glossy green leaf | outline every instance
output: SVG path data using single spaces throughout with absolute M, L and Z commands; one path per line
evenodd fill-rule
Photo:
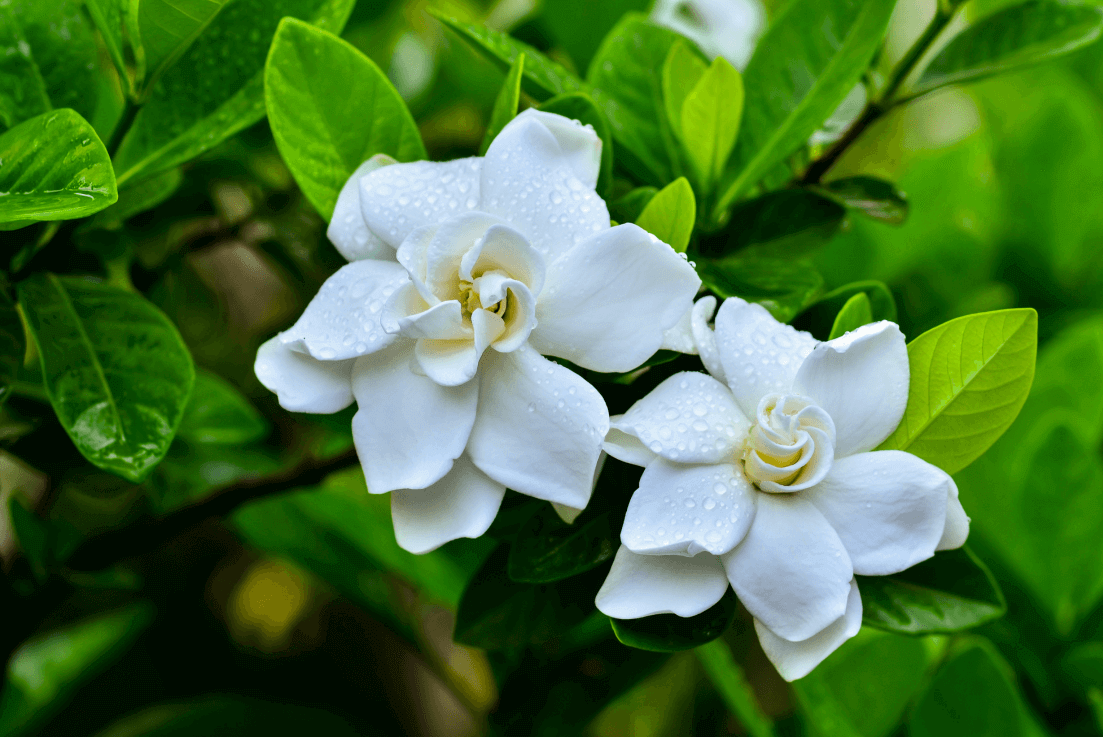
M 873 321 L 871 303 L 865 292 L 859 292 L 851 297 L 844 305 L 837 315 L 828 338 L 832 340 Z
M 103 41 L 105 47 L 117 71 L 125 93 L 132 93 L 132 74 L 128 67 L 124 26 L 129 25 L 128 30 L 134 30 L 134 37 L 137 37 L 137 26 L 132 12 L 139 5 L 128 0 L 85 0 L 84 5 Z
M 375 63 L 348 43 L 334 35 L 290 17 L 279 24 L 265 70 L 265 93 L 270 125 L 279 150 L 304 194 L 327 221 L 332 215 L 339 193 L 357 167 L 376 154 L 385 154 L 403 163 L 428 158 L 416 125 L 398 92 Z
M 1042 62 L 1071 52 L 1095 41 L 1103 30 L 1103 8 L 1095 5 L 1066 2 L 1059 0 L 1032 0 L 1007 7 L 982 19 L 955 37 L 939 52 L 922 73 L 915 90 L 921 93 L 949 84 L 967 82 L 1020 67 Z
M 558 114 L 573 120 L 577 120 L 592 127 L 602 142 L 601 163 L 596 189 L 600 195 L 605 196 L 611 191 L 613 178 L 614 143 L 610 127 L 606 117 L 596 105 L 591 97 L 584 93 L 580 92 L 556 96 L 540 105 L 540 110 Z
M 119 190 L 119 199 L 115 204 L 98 213 L 86 226 L 92 228 L 118 229 L 125 220 L 160 205 L 173 195 L 181 185 L 184 179 L 182 171 L 178 168 L 168 170 L 150 177 L 131 182 Z
M 976 639 L 962 642 L 954 649 L 935 675 L 913 710 L 908 727 L 910 737 L 1033 737 L 1044 734 L 1033 719 L 1019 689 L 1015 683 L 1010 666 L 988 641 Z
M 178 433 L 180 438 L 193 443 L 243 445 L 263 438 L 269 431 L 268 423 L 246 398 L 231 383 L 212 373 L 201 369 L 196 372 L 195 386 L 181 421 Z
M 788 322 L 816 299 L 823 287 L 823 278 L 812 266 L 804 262 L 770 258 L 746 257 L 736 255 L 720 259 L 694 257 L 696 269 L 705 286 L 722 298 L 737 296 L 747 301 L 761 304 L 779 321 Z
M 103 671 L 125 651 L 153 619 L 153 607 L 145 602 L 89 618 L 63 628 L 41 634 L 23 644 L 13 655 L 7 666 L 6 681 L 0 699 L 0 734 L 28 734 L 62 706 L 80 683 Z
M 1034 376 L 1037 347 L 1037 312 L 1028 308 L 984 313 L 956 318 L 925 333 L 908 344 L 910 383 L 908 404 L 899 427 L 879 448 L 905 450 L 953 474 L 966 467 L 992 445 L 1014 420 L 1026 399 Z
M 18 20 L 7 7 L 0 7 L 0 123 L 5 127 L 10 127 L 50 110 L 52 106 L 46 90 L 46 84 L 33 57 L 31 49 L 25 38 Z
M 793 0 L 772 20 L 766 33 L 759 41 L 744 74 L 746 84 L 743 120 L 735 153 L 721 184 L 717 215 L 728 207 L 805 142 L 834 111 L 860 79 L 877 49 L 881 46 L 895 3 L 878 0 Z
M 0 291 L 0 406 L 7 397 L 11 383 L 17 378 L 25 353 L 24 331 L 22 321 L 14 304 L 4 291 Z
M 846 213 L 845 208 L 833 200 L 806 190 L 788 189 L 770 193 L 741 203 L 732 210 L 731 221 L 735 225 L 725 234 L 700 245 L 702 255 L 718 257 L 753 248 L 758 255 L 791 257 L 811 253 L 827 243 L 839 231 Z
M 229 0 L 141 0 L 138 6 L 138 29 L 140 36 L 142 53 L 140 57 L 144 69 L 143 90 L 149 90 L 169 67 L 174 64 L 207 27 Z
M 722 57 L 717 57 L 694 86 L 682 104 L 680 130 L 686 156 L 699 182 L 703 184 L 705 191 L 711 191 L 723 172 L 736 141 L 742 115 L 744 95 L 743 81 L 738 71 Z
M 682 111 L 686 99 L 695 88 L 701 78 L 709 68 L 708 63 L 702 59 L 701 55 L 684 41 L 677 41 L 670 48 L 663 66 L 661 75 L 662 93 L 668 122 L 678 139 L 683 141 L 682 124 Z
M 63 109 L 42 114 L 20 124 L 0 135 L 0 217 L 0 224 L 32 220 L 61 220 L 85 217 L 106 208 L 118 199 L 114 174 L 107 151 L 92 127 L 73 110 Z
M 905 195 L 890 182 L 870 176 L 856 176 L 834 180 L 825 184 L 816 190 L 848 208 L 856 210 L 872 219 L 894 225 L 904 224 L 908 214 L 908 205 Z
M 480 147 L 479 154 L 484 155 L 493 140 L 510 121 L 517 115 L 520 99 L 525 56 L 522 51 L 511 65 L 501 88 L 496 98 L 489 122 Z
M 175 326 L 155 307 L 139 295 L 80 278 L 39 274 L 19 284 L 19 300 L 40 355 L 46 390 L 58 418 L 78 449 L 93 465 L 137 483 L 146 477 L 167 451 L 180 422 L 193 385 L 195 373 L 192 359 Z
M 635 222 L 651 200 L 658 192 L 658 188 L 646 186 L 634 189 L 627 194 L 609 204 L 610 215 L 613 220 L 619 223 Z
M 885 320 L 896 322 L 898 317 L 895 301 L 891 292 L 883 282 L 870 280 L 850 283 L 828 293 L 811 305 L 792 322 L 798 329 L 810 332 L 819 339 L 827 339 L 831 332 L 840 311 L 851 298 L 858 294 L 865 294 L 869 301 L 872 321 Z
M 508 563 L 508 575 L 511 580 L 526 583 L 548 583 L 568 578 L 587 571 L 612 558 L 619 546 L 607 513 L 588 518 L 590 514 L 579 518 L 572 524 L 565 523 L 550 505 L 546 505 L 524 524 L 510 548 Z
M 200 36 L 151 90 L 148 101 L 138 114 L 115 156 L 114 163 L 120 184 L 173 168 L 194 158 L 262 119 L 265 114 L 263 71 L 273 36 L 281 19 L 286 16 L 309 20 L 322 29 L 338 33 L 344 28 L 354 0 L 235 0 L 227 4 Z
M 676 145 L 667 118 L 666 105 L 663 99 L 662 73 L 668 54 L 676 43 L 686 43 L 677 33 L 651 24 L 642 15 L 630 13 L 609 33 L 590 65 L 587 80 L 593 88 L 592 97 L 607 117 L 618 146 L 618 160 L 646 183 L 663 187 L 674 178 Z
M 684 253 L 689 243 L 696 217 L 696 201 L 689 181 L 683 177 L 676 180 L 656 194 L 649 202 L 637 219 L 636 224 L 669 245 L 677 252 Z
M 857 576 L 863 603 L 863 623 L 876 628 L 907 634 L 950 633 L 974 627 L 1002 616 L 1007 609 L 1003 595 L 988 569 L 967 549 L 937 552 L 934 557 L 900 573 L 888 576 Z
M 736 715 L 751 737 L 773 737 L 774 733 L 772 722 L 759 706 L 755 692 L 748 681 L 744 671 L 736 661 L 728 645 L 720 638 L 695 648 L 695 655 L 729 710 Z
M 578 77 L 534 48 L 507 35 L 480 25 L 465 23 L 438 13 L 433 13 L 445 26 L 497 64 L 505 72 L 522 52 L 526 58 L 523 74 L 525 91 L 540 101 L 554 96 L 584 90 L 584 85 Z
M 717 639 L 731 626 L 738 609 L 738 600 L 733 591 L 729 588 L 719 602 L 704 612 L 693 617 L 684 618 L 674 614 L 661 614 L 628 620 L 610 618 L 613 630 L 618 640 L 628 646 L 655 652 L 673 652 L 692 649 Z
M 543 5 L 541 19 L 548 27 L 555 40 L 570 56 L 576 68 L 585 71 L 604 38 L 626 12 L 646 12 L 651 4 L 650 0 L 604 0 L 597 2 L 590 0 L 547 0 Z

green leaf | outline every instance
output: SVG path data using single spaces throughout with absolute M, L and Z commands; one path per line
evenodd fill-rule
M 738 600 L 733 591 L 729 588 L 719 602 L 704 612 L 693 617 L 684 618 L 674 614 L 662 614 L 627 620 L 609 618 L 614 632 L 620 642 L 634 648 L 656 652 L 673 652 L 692 649 L 712 641 L 721 636 L 732 624 L 738 609 Z
M 1077 644 L 1066 654 L 1061 663 L 1061 670 L 1073 679 L 1080 686 L 1085 689 L 1103 687 L 1103 642 L 1094 641 Z
M 700 246 L 702 256 L 723 256 L 745 249 L 754 248 L 758 255 L 791 257 L 811 253 L 828 242 L 839 231 L 846 213 L 845 208 L 833 200 L 807 190 L 788 189 L 770 193 L 741 203 L 734 208 L 731 214 L 731 222 L 738 224 L 726 234 Z
M 720 259 L 696 257 L 694 261 L 699 276 L 707 287 L 722 298 L 737 296 L 747 301 L 761 304 L 779 321 L 788 322 L 816 299 L 823 287 L 823 279 L 813 267 L 805 262 L 771 258 L 747 257 L 738 255 Z
M 40 581 L 44 581 L 51 563 L 49 533 L 46 522 L 32 511 L 26 508 L 16 496 L 12 496 L 8 501 L 7 507 L 10 514 L 11 529 L 20 550 L 30 564 L 35 575 Z
M 828 339 L 832 340 L 860 327 L 873 322 L 871 302 L 865 292 L 859 292 L 851 297 L 844 305 L 837 315 L 833 325 Z
M 10 385 L 17 377 L 25 355 L 24 331 L 21 318 L 15 306 L 4 290 L 0 290 L 0 406 L 8 396 Z
M 953 474 L 966 467 L 992 445 L 1012 423 L 1027 398 L 1034 375 L 1037 346 L 1037 313 L 1032 309 L 1024 308 L 970 315 L 949 321 L 921 335 L 908 345 L 910 380 L 908 404 L 899 427 L 879 448 L 905 450 Z
M 881 0 L 795 0 L 786 5 L 772 21 L 766 33 L 760 40 L 745 72 L 746 87 L 742 126 L 732 163 L 721 182 L 716 218 L 784 159 L 803 145 L 839 105 L 859 80 L 882 42 L 895 3 Z
M 469 24 L 431 11 L 443 24 L 505 71 L 514 63 L 522 52 L 526 58 L 523 74 L 525 91 L 539 100 L 545 100 L 553 96 L 582 91 L 585 85 L 576 76 L 529 45 L 514 39 L 506 34 L 489 29 L 481 25 Z
M 683 41 L 676 41 L 670 48 L 663 66 L 661 78 L 663 98 L 668 122 L 678 139 L 683 141 L 682 124 L 682 110 L 686 100 L 710 66 L 702 59 L 700 54 Z
M 550 505 L 546 505 L 524 524 L 510 548 L 508 562 L 508 577 L 514 581 L 528 583 L 548 583 L 568 578 L 587 571 L 612 558 L 617 548 L 617 539 L 613 532 L 608 512 L 588 519 L 586 514 L 571 524 L 565 523 Z
M 263 438 L 269 431 L 268 423 L 246 398 L 232 384 L 212 373 L 201 369 L 196 372 L 195 386 L 180 424 L 178 436 L 188 442 L 230 445 L 243 445 Z
M 558 45 L 568 53 L 578 69 L 586 69 L 605 36 L 624 14 L 632 11 L 646 12 L 651 4 L 650 0 L 605 0 L 596 3 L 591 0 L 549 0 L 543 4 L 541 19 L 547 26 Z
M 658 192 L 658 188 L 646 186 L 634 189 L 622 197 L 610 203 L 609 208 L 612 220 L 620 223 L 631 222 L 636 222 L 649 202 Z
M 138 28 L 140 36 L 144 71 L 142 87 L 139 97 L 143 98 L 165 71 L 172 66 L 213 20 L 228 0 L 140 0 L 138 7 Z
M 279 150 L 304 194 L 327 221 L 332 215 L 339 193 L 358 166 L 376 154 L 386 154 L 403 163 L 428 158 L 417 127 L 402 99 L 383 72 L 372 61 L 347 42 L 299 20 L 289 18 L 282 21 L 274 38 L 265 71 L 265 93 L 270 125 Z
M 39 352 L 47 393 L 60 422 L 81 453 L 94 465 L 136 483 L 144 479 L 166 453 L 181 420 L 196 375 L 190 355 L 174 325 L 158 309 L 137 294 L 78 278 L 39 274 L 19 284 L 19 300 Z
M 125 651 L 153 619 L 153 606 L 143 602 L 112 612 L 95 616 L 64 628 L 44 633 L 25 643 L 13 654 L 7 666 L 6 681 L 0 700 L 0 733 L 8 735 L 33 733 L 34 728 L 63 706 L 80 683 L 103 671 Z
M 677 33 L 651 24 L 642 15 L 630 13 L 609 33 L 590 65 L 587 79 L 591 86 L 593 99 L 608 118 L 618 149 L 618 159 L 645 183 L 663 187 L 674 178 L 676 145 L 667 120 L 666 104 L 663 98 L 662 73 L 667 57 L 675 43 L 686 43 Z
M 811 333 L 821 339 L 827 339 L 838 315 L 848 301 L 857 294 L 865 294 L 869 301 L 872 321 L 885 320 L 897 322 L 897 308 L 891 292 L 883 282 L 870 280 L 850 283 L 825 295 L 805 310 L 793 323 L 794 327 Z
M 684 100 L 681 110 L 681 137 L 688 161 L 705 191 L 709 193 L 722 174 L 736 141 L 743 109 L 744 92 L 743 81 L 737 70 L 722 57 L 717 57 Z
M 754 689 L 750 685 L 743 670 L 735 660 L 729 647 L 723 640 L 718 639 L 695 648 L 695 653 L 701 665 L 731 712 L 736 715 L 751 737 L 773 737 L 774 733 L 772 722 L 758 704 Z
M 914 707 L 907 731 L 913 737 L 1031 737 L 1044 734 L 1034 721 L 1020 691 L 1014 682 L 1010 666 L 987 640 L 971 639 L 957 645 L 930 682 L 929 686 Z
M 118 199 L 115 178 L 107 151 L 92 127 L 74 110 L 62 109 L 42 114 L 20 124 L 0 135 L 0 217 L 0 224 L 34 220 L 52 221 L 85 217 L 106 208 Z
M 116 69 L 125 93 L 132 93 L 132 77 L 127 65 L 124 35 L 124 23 L 133 21 L 129 13 L 134 6 L 127 0 L 85 0 L 84 5 L 96 28 Z M 130 28 L 137 30 L 132 23 Z
M 234 0 L 219 13 L 203 33 L 155 85 L 115 156 L 114 163 L 120 184 L 155 174 L 189 161 L 262 119 L 265 114 L 263 70 L 272 38 L 281 19 L 286 16 L 309 20 L 326 31 L 341 32 L 351 10 L 354 0 Z
M 45 82 L 33 57 L 31 49 L 16 18 L 7 7 L 0 7 L 0 124 L 7 128 L 52 109 Z
M 520 99 L 525 56 L 522 51 L 517 57 L 509 68 L 501 89 L 496 97 L 490 120 L 479 150 L 479 155 L 483 157 L 493 140 L 510 121 L 517 115 Z
M 688 181 L 683 177 L 676 180 L 655 195 L 648 203 L 636 221 L 636 224 L 669 245 L 677 252 L 684 253 L 689 243 L 696 217 L 696 203 L 692 189 Z
M 215 491 L 238 482 L 260 479 L 286 469 L 272 450 L 254 445 L 236 445 L 213 443 L 176 441 L 170 448 L 144 487 L 150 507 L 155 514 L 164 515 L 207 499 Z M 201 389 L 197 386 L 194 397 Z
M 906 634 L 951 633 L 974 627 L 1002 616 L 1007 611 L 1004 597 L 992 575 L 979 559 L 966 549 L 937 552 L 934 557 L 900 573 L 888 576 L 857 576 L 863 604 L 863 624 L 881 629 Z
M 601 163 L 596 190 L 605 197 L 611 190 L 613 178 L 612 174 L 614 154 L 613 139 L 608 121 L 591 97 L 582 92 L 560 95 L 549 100 L 540 105 L 540 110 L 561 115 L 570 119 L 577 120 L 592 127 L 602 142 Z
M 857 210 L 871 219 L 899 226 L 905 222 L 908 214 L 908 205 L 905 195 L 890 182 L 870 176 L 856 176 L 831 181 L 815 190 L 849 208 Z
M 935 57 L 923 72 L 916 87 L 916 93 L 923 93 L 945 85 L 971 81 L 1024 66 L 1036 64 L 1071 52 L 1095 41 L 1103 29 L 1103 8 L 1095 5 L 1066 2 L 1059 0 L 1032 0 L 1008 7 L 980 20 L 951 40 Z
M 177 167 L 138 181 L 133 181 L 119 191 L 119 199 L 115 204 L 96 214 L 94 218 L 81 228 L 93 228 L 118 229 L 125 220 L 149 210 L 163 203 L 179 189 L 184 179 L 182 171 Z

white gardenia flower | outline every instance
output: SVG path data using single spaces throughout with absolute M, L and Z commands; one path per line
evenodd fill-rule
M 450 540 L 483 534 L 495 517 L 506 487 L 574 510 L 586 507 L 608 422 L 608 410 L 598 392 L 574 372 L 540 354 L 561 357 L 588 369 L 607 372 L 632 370 L 664 345 L 664 334 L 689 312 L 700 281 L 683 256 L 633 224 L 611 227 L 607 207 L 595 191 L 602 144 L 591 128 L 559 116 L 529 109 L 513 120 L 495 139 L 484 158 L 396 164 L 380 156 L 365 162 L 341 191 L 328 235 L 349 262 L 325 283 L 296 324 L 260 347 L 255 373 L 288 410 L 331 414 L 357 402 L 352 431 L 370 493 L 390 493 L 397 542 L 411 552 L 426 552 Z
M 605 448 L 609 455 L 646 468 L 629 506 L 612 570 L 597 597 L 597 607 L 608 616 L 629 619 L 665 612 L 690 617 L 716 604 L 730 585 L 752 615 L 764 651 L 787 681 L 802 677 L 861 628 L 862 606 L 854 575 L 885 575 L 902 571 L 941 550 L 962 546 L 969 530 L 954 482 L 945 472 L 906 451 L 872 451 L 895 430 L 906 408 L 910 368 L 903 336 L 896 324 L 882 320 L 825 343 L 776 321 L 763 307 L 736 298 L 725 300 L 716 318 L 715 334 L 708 325 L 716 300 L 707 296 L 692 311 L 692 328 L 703 363 L 712 375 L 685 371 L 668 379 L 621 416 L 613 417 Z

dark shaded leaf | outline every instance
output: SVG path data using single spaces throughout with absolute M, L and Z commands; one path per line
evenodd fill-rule
M 822 289 L 823 279 L 812 266 L 804 262 L 770 258 L 744 257 L 737 255 L 721 259 L 697 257 L 693 259 L 698 273 L 705 285 L 722 298 L 737 296 L 747 301 L 761 304 L 779 321 L 788 322 L 816 298 Z
M 549 504 L 544 506 L 524 524 L 511 546 L 508 561 L 508 575 L 513 581 L 529 583 L 549 583 L 580 574 L 612 558 L 619 546 L 607 513 L 588 519 L 581 517 L 572 524 L 566 524 Z
M 754 246 L 761 255 L 789 257 L 806 254 L 827 243 L 838 231 L 846 214 L 845 208 L 836 202 L 814 192 L 790 189 L 773 192 L 741 203 L 732 210 L 730 223 L 725 236 L 714 237 L 700 245 L 701 254 L 710 257 L 724 256 Z
M 890 182 L 870 176 L 857 176 L 830 181 L 816 190 L 848 208 L 856 210 L 873 219 L 893 225 L 901 225 L 906 221 L 908 213 L 908 204 L 905 195 Z
M 52 106 L 46 90 L 46 84 L 32 55 L 31 49 L 16 18 L 7 7 L 0 7 L 0 123 L 5 127 L 10 127 L 50 110 Z
M 635 222 L 651 200 L 657 194 L 658 188 L 646 186 L 634 189 L 622 197 L 609 204 L 609 208 L 611 219 L 619 223 Z
M 229 0 L 142 0 L 138 6 L 138 29 L 141 45 L 140 57 L 144 73 L 140 98 L 151 88 L 166 70 L 171 67 L 208 26 Z
M 25 354 L 24 331 L 22 323 L 14 304 L 3 290 L 0 290 L 0 406 L 8 396 L 10 384 L 16 379 Z
M 871 281 L 852 282 L 830 292 L 809 307 L 793 321 L 794 327 L 810 332 L 818 338 L 826 339 L 832 328 L 839 312 L 851 298 L 860 293 L 864 293 L 869 298 L 872 321 L 882 320 L 897 321 L 897 308 L 891 292 L 883 282 Z
M 630 620 L 610 619 L 616 637 L 624 644 L 639 649 L 657 652 L 671 652 L 692 649 L 720 637 L 732 624 L 738 609 L 738 600 L 733 590 L 729 588 L 718 603 L 704 612 L 693 617 L 684 618 L 673 614 L 662 614 Z
M 201 368 L 196 374 L 195 387 L 178 430 L 179 438 L 196 443 L 243 445 L 263 438 L 269 430 L 268 423 L 245 397 L 231 383 Z
M 631 11 L 646 12 L 650 4 L 650 0 L 605 0 L 596 3 L 591 0 L 547 0 L 543 6 L 542 18 L 557 43 L 565 49 L 579 70 L 587 68 L 605 36 L 623 15 Z

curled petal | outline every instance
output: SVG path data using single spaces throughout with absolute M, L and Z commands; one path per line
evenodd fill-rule
M 479 471 L 465 454 L 458 458 L 450 471 L 439 481 L 424 489 L 402 489 L 391 492 L 391 506 L 396 538 L 402 548 L 416 554 L 428 552 L 448 542 L 462 537 L 475 538 L 484 534 L 493 521 L 504 497 L 505 487 L 495 482 Z
M 499 219 L 481 212 L 470 212 L 442 222 L 437 229 L 425 252 L 426 266 L 426 275 L 425 282 L 430 291 L 441 300 L 460 299 L 460 275 L 461 265 L 464 255 L 477 246 L 489 229 L 500 223 Z
M 499 271 L 512 278 L 523 282 L 533 294 L 539 294 L 543 287 L 546 268 L 543 258 L 519 232 L 507 226 L 493 224 L 485 233 L 462 257 L 459 269 L 459 277 L 467 281 L 472 281 L 486 272 Z
M 810 398 L 831 415 L 836 427 L 836 456 L 841 457 L 874 449 L 894 431 L 902 418 L 907 403 L 909 387 L 909 364 L 904 338 L 895 322 L 882 321 L 861 327 L 837 339 L 819 344 L 802 364 L 794 380 L 794 391 Z
M 493 318 L 501 323 L 501 331 L 489 340 L 491 345 L 500 352 L 507 353 L 516 350 L 527 341 L 536 325 L 536 299 L 524 283 L 513 279 L 504 278 L 496 273 L 489 273 L 477 279 L 476 288 L 479 292 L 481 303 L 485 309 L 477 310 L 475 314 L 486 313 L 488 319 Z M 489 311 L 501 302 L 505 303 L 506 307 L 502 317 Z
M 394 159 L 384 154 L 377 154 L 361 164 L 348 180 L 339 194 L 327 232 L 327 236 L 341 254 L 349 261 L 368 259 L 395 260 L 394 249 L 370 230 L 365 222 L 360 203 L 360 180 L 369 173 L 383 166 L 396 163 Z
M 693 308 L 685 312 L 674 326 L 664 331 L 660 348 L 666 350 L 670 350 L 686 354 L 694 355 L 698 353 L 692 330 L 692 316 Z
M 558 143 L 565 162 L 584 185 L 590 188 L 595 188 L 600 171 L 602 141 L 592 127 L 560 115 L 541 111 L 534 108 L 528 108 L 517 116 L 507 127 L 519 120 L 533 119 L 545 126 Z
M 719 355 L 715 331 L 710 327 L 709 323 L 716 311 L 716 298 L 712 296 L 706 296 L 696 302 L 691 312 L 691 329 L 698 354 L 707 371 L 719 381 L 726 384 L 727 380 Z
M 454 387 L 470 382 L 477 373 L 481 353 L 471 336 L 460 339 L 423 339 L 416 341 L 415 356 L 419 367 L 425 376 L 441 386 Z
M 411 339 L 427 338 L 451 340 L 471 337 L 471 329 L 464 325 L 461 307 L 458 301 L 454 300 L 439 302 L 431 306 L 424 302 L 413 283 L 406 283 L 390 296 L 384 306 L 381 319 L 381 324 L 387 333 L 396 333 Z
M 565 358 L 585 368 L 605 372 L 627 371 L 638 366 L 661 347 L 665 330 L 674 326 L 690 307 L 701 282 L 692 267 L 671 248 L 633 224 L 624 224 L 601 233 L 581 243 L 550 264 L 543 292 L 538 296 L 537 313 L 538 325 L 531 338 L 532 343 L 541 353 Z
M 353 400 L 351 378 L 353 360 L 337 361 L 321 361 L 301 352 L 295 351 L 281 343 L 277 336 L 262 344 L 258 352 L 254 368 L 257 377 L 264 386 L 277 394 L 280 405 L 290 411 L 326 414 L 338 412 L 351 404 Z
M 946 514 L 946 520 L 942 535 L 935 550 L 946 550 L 959 548 L 965 543 L 969 533 L 970 525 L 970 519 L 966 514 L 959 499 L 958 490 L 956 485 L 951 477 Z
M 821 631 L 806 640 L 794 642 L 777 636 L 759 620 L 754 620 L 755 628 L 764 651 L 771 662 L 786 681 L 791 681 L 804 677 L 846 641 L 858 633 L 861 627 L 862 613 L 862 604 L 856 580 L 852 581 L 844 614 Z
M 728 587 L 728 582 L 719 559 L 707 553 L 691 557 L 635 554 L 622 544 L 617 553 L 611 569 L 596 598 L 597 609 L 608 616 L 620 619 L 632 619 L 663 613 L 671 613 L 684 617 L 694 616 L 707 610 L 722 598 Z

